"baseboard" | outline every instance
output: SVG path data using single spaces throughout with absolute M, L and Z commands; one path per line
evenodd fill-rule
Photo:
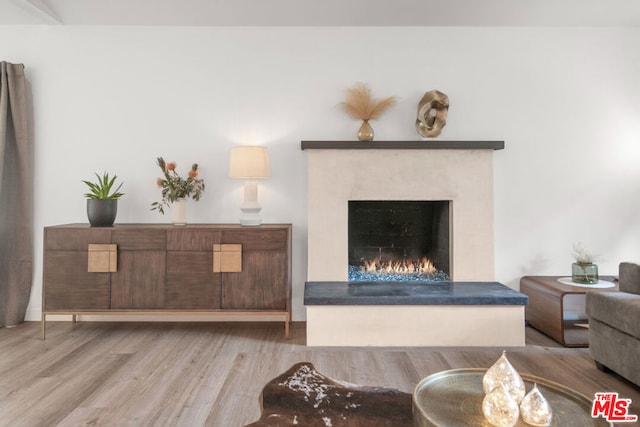
M 28 307 L 25 314 L 25 321 L 41 321 L 42 317 L 42 313 L 41 308 L 30 308 Z

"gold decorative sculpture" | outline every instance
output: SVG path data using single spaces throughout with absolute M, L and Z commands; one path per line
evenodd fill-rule
M 434 90 L 426 92 L 418 104 L 417 117 L 415 125 L 418 133 L 425 138 L 435 137 L 439 135 L 446 124 L 446 118 L 448 113 L 449 101 L 448 96 L 438 90 Z
M 358 139 L 361 141 L 372 141 L 374 137 L 374 133 L 369 121 L 377 119 L 397 102 L 395 97 L 389 97 L 376 100 L 372 98 L 370 89 L 365 83 L 359 83 L 347 90 L 345 100 L 342 104 L 346 113 L 353 118 L 358 119 L 363 121 L 358 133 Z

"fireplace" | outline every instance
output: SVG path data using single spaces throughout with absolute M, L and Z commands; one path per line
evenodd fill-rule
M 348 281 L 421 281 L 434 282 L 448 280 L 450 271 L 450 201 L 416 201 L 394 200 L 362 201 L 350 200 L 348 204 Z
M 307 312 L 307 345 L 372 346 L 524 346 L 524 306 L 527 296 L 494 281 L 493 216 L 493 151 L 503 148 L 503 142 L 434 141 L 333 142 L 303 141 L 302 148 L 308 150 L 308 268 L 304 302 Z M 348 272 L 350 263 L 360 268 L 365 259 L 374 257 L 382 260 L 388 257 L 407 259 L 426 258 L 450 277 L 449 281 L 425 285 L 409 281 L 353 281 Z M 368 224 L 373 227 L 363 230 L 358 227 Z
M 308 281 L 348 281 L 349 245 L 348 241 L 349 201 L 441 201 L 449 206 L 449 265 L 441 267 L 453 281 L 494 280 L 493 191 L 493 153 L 496 148 L 491 144 L 469 143 L 468 148 L 442 141 L 382 142 L 354 143 L 335 149 L 330 144 L 319 142 L 308 148 Z

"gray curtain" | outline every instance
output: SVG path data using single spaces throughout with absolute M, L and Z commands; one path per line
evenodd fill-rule
M 29 129 L 27 99 L 27 85 L 25 79 L 23 65 L 0 62 L 1 69 L 0 80 L 0 327 L 13 326 L 24 321 L 32 284 L 33 232 L 33 166 L 32 151 L 29 135 Z

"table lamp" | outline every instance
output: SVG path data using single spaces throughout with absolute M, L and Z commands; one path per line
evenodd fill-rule
M 269 162 L 268 153 L 266 147 L 256 146 L 237 146 L 231 148 L 230 157 L 230 162 L 229 177 L 236 179 L 245 179 L 244 196 L 244 200 L 240 208 L 242 215 L 240 219 L 241 226 L 256 226 L 261 224 L 261 219 L 260 215 L 261 207 L 257 199 L 257 179 L 264 179 L 269 177 Z

